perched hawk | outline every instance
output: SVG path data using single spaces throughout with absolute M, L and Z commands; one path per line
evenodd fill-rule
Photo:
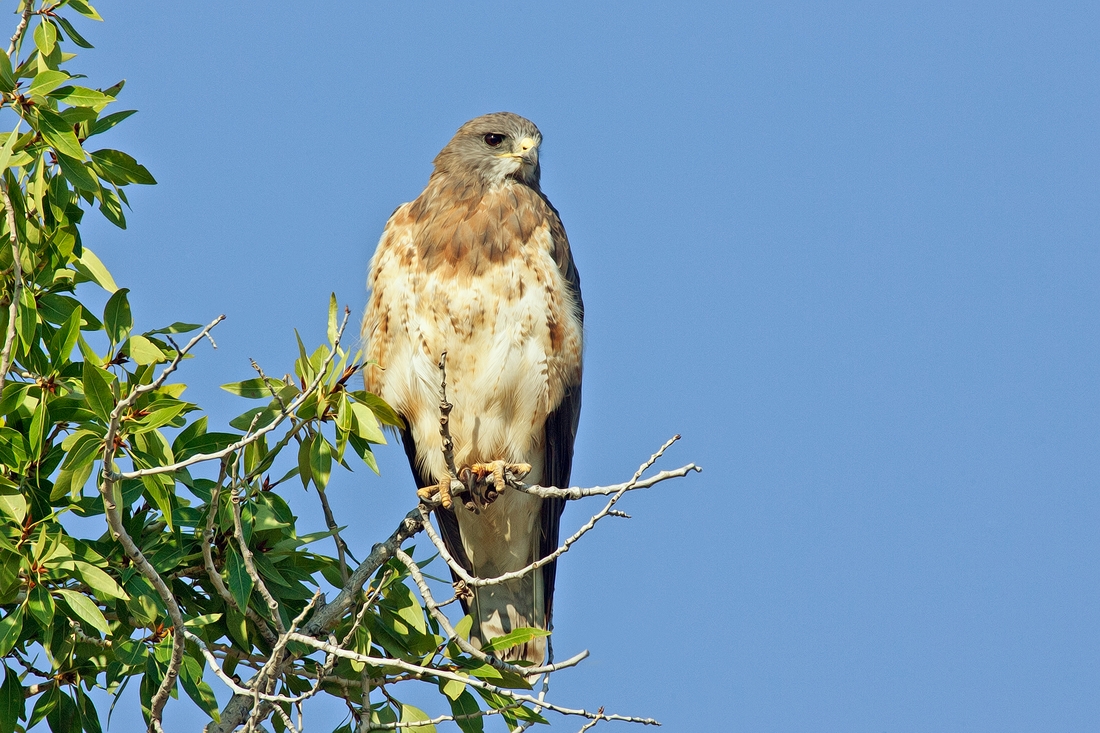
M 568 487 L 581 400 L 583 308 L 578 276 L 559 215 L 539 188 L 539 131 L 533 123 L 512 113 L 494 113 L 466 122 L 437 156 L 427 187 L 415 201 L 400 206 L 389 219 L 368 270 L 370 297 L 363 325 L 368 359 L 378 362 L 366 372 L 366 389 L 384 398 L 405 419 L 403 442 L 419 489 L 450 484 L 440 433 L 440 358 L 445 351 L 449 401 L 454 405 L 449 422 L 458 477 L 472 487 L 475 500 L 465 506 L 437 509 L 437 521 L 449 551 L 474 577 L 490 578 L 522 568 L 556 549 L 563 502 L 506 490 L 495 497 L 484 479 L 505 465 L 529 464 L 528 484 Z M 465 608 L 473 616 L 476 644 L 521 627 L 549 628 L 556 566 L 551 563 L 519 580 L 478 588 Z M 544 663 L 546 641 L 538 639 L 503 655 L 508 659 Z

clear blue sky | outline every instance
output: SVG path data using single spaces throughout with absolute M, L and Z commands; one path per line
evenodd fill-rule
M 310 344 L 322 339 L 328 293 L 362 312 L 366 264 L 389 213 L 424 187 L 434 155 L 463 121 L 482 113 L 508 109 L 535 120 L 543 132 L 544 189 L 562 214 L 582 276 L 587 318 L 585 394 L 574 481 L 586 485 L 622 480 L 670 434 L 684 434 L 667 465 L 696 461 L 706 473 L 623 500 L 633 519 L 607 523 L 559 565 L 555 644 L 560 658 L 588 647 L 591 660 L 554 680 L 559 702 L 657 717 L 671 730 L 800 731 L 1096 731 L 1100 723 L 1100 10 L 1096 3 L 675 3 L 127 3 L 100 1 L 106 24 L 80 24 L 97 48 L 82 56 L 95 86 L 128 79 L 122 104 L 141 110 L 110 141 L 147 165 L 161 185 L 133 192 L 129 231 L 91 222 L 84 236 L 130 293 L 140 328 L 228 315 L 210 348 L 182 372 L 190 394 L 222 422 L 248 407 L 216 386 L 250 376 L 249 356 L 275 375 L 290 370 L 296 326 Z M 391 449 L 381 454 L 382 479 L 364 470 L 338 478 L 331 492 L 359 555 L 389 532 L 415 498 L 403 455 Z M 187 702 L 172 702 L 168 731 L 195 731 L 203 719 Z M 306 526 L 322 527 L 313 496 L 291 489 Z M 314 711 L 315 731 L 342 719 L 342 705 Z M 569 508 L 562 527 L 574 528 L 598 507 Z M 132 705 L 114 716 L 116 731 L 138 725 Z

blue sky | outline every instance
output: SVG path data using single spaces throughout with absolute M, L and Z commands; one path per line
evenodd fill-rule
M 1086 731 L 1100 726 L 1100 167 L 1100 7 L 1089 3 L 829 3 L 352 3 L 120 3 L 99 2 L 106 24 L 81 24 L 97 48 L 81 56 L 95 86 L 127 78 L 122 104 L 141 110 L 109 142 L 137 156 L 161 183 L 131 193 L 130 229 L 121 233 L 91 218 L 84 237 L 130 293 L 139 328 L 228 316 L 209 348 L 183 370 L 190 394 L 222 423 L 247 407 L 216 387 L 250 376 L 249 356 L 274 375 L 290 370 L 297 327 L 309 344 L 321 341 L 329 292 L 361 313 L 367 262 L 389 213 L 422 190 L 434 155 L 465 119 L 505 108 L 529 117 L 543 130 L 543 188 L 562 214 L 582 277 L 587 329 L 584 406 L 573 482 L 586 485 L 622 480 L 672 433 L 684 434 L 665 467 L 696 461 L 706 472 L 623 500 L 633 520 L 609 522 L 568 554 L 559 567 L 555 643 L 559 657 L 590 648 L 591 660 L 554 680 L 558 702 L 657 717 L 671 730 L 822 731 Z M 382 478 L 363 470 L 337 479 L 330 494 L 361 555 L 413 504 L 412 482 L 399 449 L 381 454 Z M 202 717 L 184 702 L 173 702 L 168 731 L 196 730 Z M 304 523 L 323 526 L 312 495 L 288 489 Z M 562 527 L 578 527 L 598 505 L 569 507 Z M 314 711 L 317 730 L 342 719 L 341 705 Z M 138 717 L 124 708 L 112 725 L 128 731 Z M 552 730 L 576 730 L 576 721 L 555 721 Z

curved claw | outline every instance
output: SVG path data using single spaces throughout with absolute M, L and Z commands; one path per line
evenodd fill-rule
M 438 495 L 440 504 L 446 509 L 450 509 L 453 504 L 451 492 L 451 479 L 448 477 L 439 481 L 436 485 L 423 487 L 417 490 L 417 494 L 420 499 L 424 501 L 429 501 Z

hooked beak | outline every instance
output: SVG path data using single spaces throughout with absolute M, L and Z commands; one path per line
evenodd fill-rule
M 516 158 L 526 165 L 533 166 L 537 163 L 538 157 L 538 146 L 534 139 L 529 137 L 524 137 L 519 143 L 517 152 L 501 153 L 500 157 Z

